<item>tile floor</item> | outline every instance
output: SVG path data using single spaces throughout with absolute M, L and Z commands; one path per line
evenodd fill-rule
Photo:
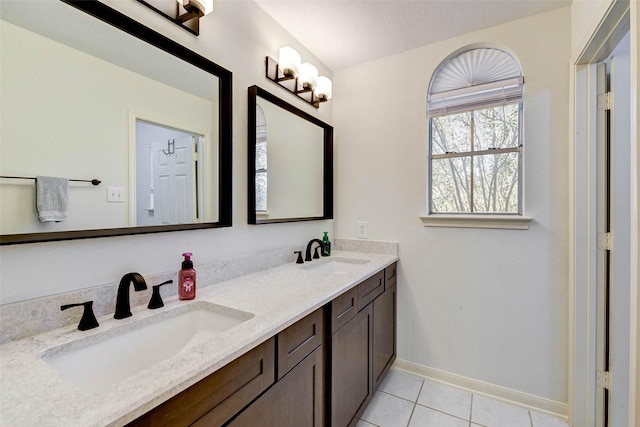
M 568 427 L 567 423 L 553 416 L 506 403 L 433 381 L 399 370 L 392 368 L 362 415 L 357 427 Z

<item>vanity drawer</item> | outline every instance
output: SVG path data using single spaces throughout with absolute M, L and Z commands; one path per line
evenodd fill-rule
M 385 272 L 381 271 L 363 282 L 357 286 L 358 292 L 358 298 L 357 303 L 358 311 L 362 310 L 367 305 L 371 302 L 384 291 L 384 282 Z
M 129 424 L 131 426 L 184 426 L 193 425 L 213 427 L 222 425 L 275 382 L 275 337 L 267 341 L 175 396 Z
M 324 311 L 322 307 L 297 322 L 278 334 L 278 370 L 277 375 L 279 380 L 322 343 L 323 339 Z
M 385 290 L 387 290 L 393 286 L 397 283 L 397 262 L 385 268 Z
M 331 303 L 331 332 L 332 334 L 354 317 L 357 313 L 358 285 L 334 299 Z

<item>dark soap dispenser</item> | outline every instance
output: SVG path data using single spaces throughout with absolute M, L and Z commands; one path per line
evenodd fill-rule
M 331 243 L 328 236 L 328 232 L 324 232 L 324 234 L 322 240 L 323 243 L 322 248 L 322 256 L 330 256 L 331 252 Z

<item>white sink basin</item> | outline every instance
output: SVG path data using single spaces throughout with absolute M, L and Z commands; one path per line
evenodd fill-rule
M 197 301 L 120 327 L 116 327 L 109 331 L 46 350 L 39 357 L 56 370 L 67 380 L 85 389 L 93 390 L 110 385 L 136 374 L 154 364 L 164 361 L 193 346 L 211 339 L 253 317 L 253 314 L 206 302 Z
M 364 259 L 336 257 L 334 258 L 330 258 L 311 261 L 312 262 L 302 267 L 303 269 L 315 271 L 332 274 L 346 274 L 352 272 L 357 272 L 362 270 L 362 266 L 371 261 Z

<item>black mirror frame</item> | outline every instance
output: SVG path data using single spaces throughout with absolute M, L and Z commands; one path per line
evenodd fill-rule
M 263 224 L 333 219 L 333 130 L 332 126 L 301 110 L 261 88 L 255 85 L 248 88 L 248 125 L 247 129 L 248 151 L 248 224 Z M 255 170 L 256 122 L 256 107 L 257 97 L 264 99 L 303 119 L 308 121 L 324 129 L 323 188 L 323 216 L 317 217 L 282 218 L 258 220 L 256 214 L 255 205 L 255 181 L 256 177 Z
M 218 213 L 218 222 L 141 227 L 126 227 L 118 228 L 16 234 L 0 235 L 0 245 L 80 239 L 190 230 L 232 226 L 232 72 L 222 67 L 112 8 L 96 0 L 60 0 L 146 42 L 195 66 L 216 76 L 219 83 L 219 123 L 218 146 L 219 171 L 218 184 L 219 188 Z

